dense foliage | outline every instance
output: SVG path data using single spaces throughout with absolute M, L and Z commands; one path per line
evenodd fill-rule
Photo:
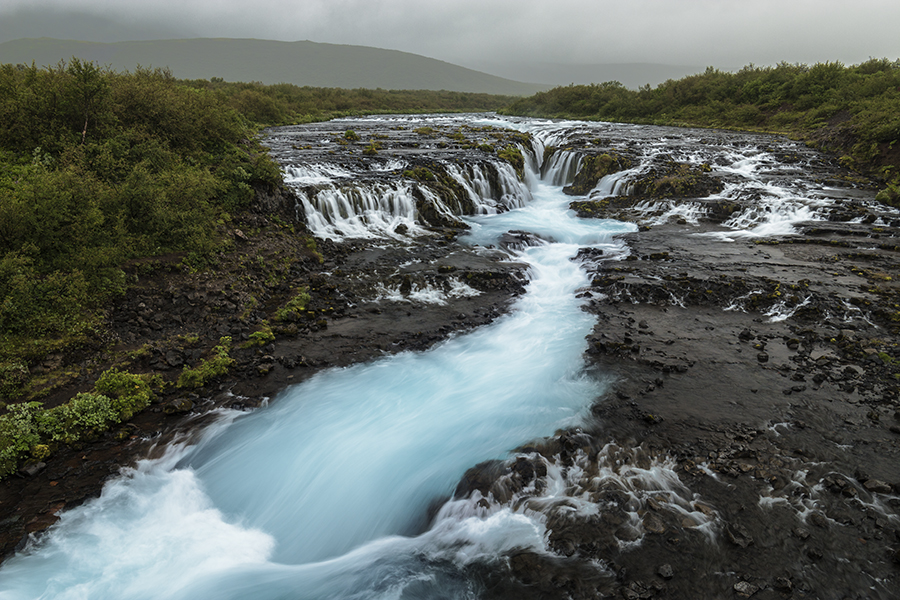
M 653 89 L 647 86 L 633 92 L 617 82 L 560 87 L 516 101 L 502 111 L 506 114 L 558 118 L 592 119 L 621 122 L 685 125 L 785 132 L 808 139 L 828 150 L 844 156 L 849 165 L 897 181 L 900 169 L 900 61 L 873 59 L 859 65 L 847 67 L 839 63 L 822 63 L 812 66 L 781 63 L 774 67 L 747 67 L 735 73 L 723 72 L 710 68 L 703 73 L 677 80 L 669 80 Z
M 245 119 L 214 94 L 182 85 L 163 70 L 143 70 L 121 75 L 75 59 L 48 69 L 7 65 L 0 66 L 0 363 L 8 365 L 13 358 L 28 360 L 59 344 L 66 344 L 92 324 L 91 311 L 105 298 L 122 290 L 125 282 L 121 266 L 127 259 L 173 252 L 205 254 L 217 246 L 218 225 L 252 201 L 254 186 L 276 184 L 280 170 L 254 141 Z
M 106 431 L 112 426 L 130 419 L 133 415 L 148 406 L 152 398 L 151 378 L 111 369 L 102 374 L 96 383 L 93 391 L 80 393 L 66 403 L 52 408 L 45 408 L 41 402 L 23 402 L 9 405 L 7 412 L 0 416 L 0 479 L 15 472 L 21 462 L 27 460 L 40 461 L 50 456 L 60 444 L 74 444 L 89 440 Z
M 194 88 L 214 93 L 222 102 L 238 111 L 253 122 L 264 125 L 291 124 L 325 120 L 352 114 L 447 112 L 498 110 L 513 101 L 514 97 L 450 91 L 362 89 L 347 89 L 302 87 L 290 84 L 265 85 L 258 83 L 229 83 L 217 78 L 210 80 L 196 80 L 183 82 Z

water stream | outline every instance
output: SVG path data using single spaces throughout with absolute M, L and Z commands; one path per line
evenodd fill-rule
M 541 519 L 508 509 L 486 511 L 473 500 L 449 502 L 428 529 L 428 506 L 450 498 L 464 470 L 482 461 L 506 457 L 511 449 L 563 426 L 577 424 L 591 401 L 602 392 L 603 380 L 584 374 L 582 355 L 594 318 L 581 310 L 575 291 L 588 283 L 585 274 L 571 258 L 583 244 L 600 247 L 613 255 L 624 250 L 612 237 L 634 227 L 613 221 L 578 221 L 565 209 L 570 199 L 556 186 L 534 181 L 531 201 L 522 208 L 472 218 L 471 243 L 489 245 L 509 229 L 532 231 L 548 242 L 523 249 L 515 258 L 530 265 L 531 283 L 511 314 L 482 329 L 452 339 L 424 353 L 408 353 L 345 369 L 328 371 L 286 391 L 268 407 L 247 415 L 227 413 L 196 445 L 172 448 L 162 460 L 146 461 L 105 487 L 102 497 L 65 514 L 46 541 L 3 565 L 1 598 L 323 598 L 470 597 L 479 593 L 461 570 L 473 560 L 489 560 L 511 547 L 544 547 Z
M 579 135 L 616 135 L 633 141 L 647 159 L 663 150 L 678 160 L 711 163 L 730 181 L 717 198 L 729 200 L 753 191 L 761 200 L 733 217 L 718 235 L 724 239 L 790 231 L 795 222 L 823 217 L 830 198 L 811 193 L 812 185 L 783 170 L 777 172 L 766 148 L 662 133 L 655 128 L 518 121 L 490 123 L 534 132 L 534 154 L 527 154 L 527 185 L 511 183 L 508 165 L 497 172 L 503 188 L 492 192 L 482 167 L 449 169 L 478 202 L 465 243 L 488 247 L 510 230 L 531 232 L 540 240 L 513 257 L 529 266 L 530 284 L 510 314 L 479 330 L 456 337 L 422 353 L 407 353 L 348 368 L 328 371 L 285 391 L 268 406 L 251 413 L 222 412 L 220 423 L 207 429 L 199 442 L 171 447 L 162 459 L 143 461 L 106 486 L 101 497 L 67 513 L 44 539 L 5 563 L 0 571 L 0 599 L 286 598 L 478 598 L 481 591 L 466 569 L 475 562 L 489 563 L 513 547 L 545 551 L 543 522 L 537 513 L 451 497 L 462 474 L 478 462 L 507 457 L 515 447 L 581 421 L 588 406 L 604 389 L 603 377 L 585 373 L 582 355 L 595 318 L 582 310 L 577 291 L 589 281 L 572 257 L 584 246 L 598 247 L 610 261 L 628 254 L 614 235 L 633 230 L 635 225 L 595 219 L 579 220 L 567 208 L 571 198 L 560 191 L 579 167 L 579 154 L 560 150 L 544 165 L 544 147 L 561 147 Z M 411 235 L 419 233 L 409 183 L 378 183 L 359 193 L 339 188 L 337 180 L 352 180 L 355 174 L 344 165 L 287 165 L 287 180 L 320 186 L 318 192 L 300 195 L 310 225 L 321 237 L 401 237 L 399 224 Z M 625 174 L 604 178 L 590 195 L 596 199 L 623 189 L 625 178 L 647 168 L 643 161 Z M 692 220 L 700 207 L 640 206 L 661 223 L 671 216 Z M 376 174 L 404 167 L 402 159 L 370 168 Z

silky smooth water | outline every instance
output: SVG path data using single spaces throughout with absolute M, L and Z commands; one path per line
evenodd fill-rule
M 480 591 L 468 568 L 475 563 L 489 563 L 513 547 L 544 551 L 544 526 L 539 515 L 494 504 L 486 508 L 473 499 L 450 499 L 462 474 L 481 461 L 506 457 L 511 449 L 580 421 L 587 406 L 603 391 L 603 379 L 585 374 L 582 355 L 595 318 L 582 311 L 576 292 L 589 281 L 572 258 L 584 245 L 602 248 L 609 261 L 626 256 L 628 250 L 612 237 L 635 226 L 609 221 L 575 219 L 560 188 L 572 178 L 577 157 L 559 149 L 540 177 L 543 147 L 565 148 L 568 137 L 612 135 L 642 152 L 634 168 L 600 180 L 590 198 L 628 191 L 628 178 L 650 170 L 655 152 L 666 152 L 677 160 L 714 165 L 728 179 L 724 190 L 711 200 L 758 198 L 724 224 L 720 237 L 791 233 L 797 220 L 826 219 L 832 198 L 794 168 L 783 169 L 751 138 L 704 143 L 691 132 L 622 125 L 485 120 L 474 123 L 514 127 L 533 132 L 535 157 L 526 152 L 528 190 L 519 190 L 480 216 L 467 218 L 473 227 L 464 240 L 482 246 L 497 245 L 501 235 L 509 230 L 528 231 L 542 240 L 513 258 L 529 265 L 531 283 L 510 314 L 487 327 L 453 338 L 424 353 L 408 353 L 349 368 L 328 371 L 287 390 L 264 408 L 247 415 L 224 411 L 220 423 L 206 430 L 200 442 L 171 448 L 163 459 L 143 462 L 105 486 L 101 497 L 65 514 L 45 538 L 0 567 L 0 599 L 66 598 L 73 599 L 215 598 L 220 599 L 477 598 Z M 403 189 L 388 209 L 359 202 L 368 212 L 352 223 L 369 237 L 398 237 L 395 224 L 411 217 Z M 292 166 L 297 181 L 354 179 L 327 165 Z M 703 207 L 691 205 L 653 218 L 661 221 L 675 215 L 695 223 Z M 308 216 L 338 240 L 348 233 L 319 213 Z M 470 189 L 477 194 L 480 180 L 473 171 Z M 430 524 L 427 516 L 443 503 Z M 661 207 L 646 206 L 649 215 Z
M 338 598 L 477 597 L 477 586 L 463 575 L 471 561 L 490 561 L 506 548 L 544 546 L 541 519 L 507 510 L 481 511 L 470 501 L 450 501 L 432 524 L 427 523 L 429 505 L 449 499 L 464 470 L 482 461 L 504 457 L 516 446 L 580 421 L 587 406 L 603 391 L 603 381 L 584 374 L 582 355 L 595 318 L 582 310 L 575 291 L 589 281 L 572 257 L 583 244 L 624 252 L 611 236 L 634 228 L 618 222 L 576 220 L 566 208 L 569 199 L 556 187 L 538 183 L 528 206 L 500 214 L 472 218 L 471 243 L 490 245 L 509 229 L 532 231 L 549 242 L 524 249 L 515 259 L 529 264 L 531 283 L 510 314 L 489 326 L 452 339 L 424 353 L 407 353 L 348 368 L 327 371 L 284 392 L 267 407 L 245 416 L 229 413 L 194 446 L 172 448 L 164 459 L 144 462 L 107 486 L 100 498 L 65 514 L 44 542 L 7 562 L 0 573 L 0 598 Z

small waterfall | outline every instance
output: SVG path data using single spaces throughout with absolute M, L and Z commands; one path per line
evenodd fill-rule
M 366 238 L 395 235 L 396 228 L 402 224 L 409 230 L 420 230 L 417 220 L 417 210 L 411 184 L 401 181 L 394 185 L 374 183 L 364 186 L 338 186 L 331 183 L 317 189 L 303 188 L 295 189 L 310 229 L 316 236 L 331 239 L 341 239 L 345 237 Z M 435 206 L 443 205 L 438 198 Z
M 581 166 L 582 160 L 581 154 L 570 151 L 562 150 L 554 152 L 548 159 L 545 159 L 541 169 L 541 177 L 549 184 L 555 186 L 563 186 L 571 184 Z
M 474 164 L 467 167 L 453 163 L 445 163 L 446 172 L 465 189 L 476 210 L 476 214 L 483 214 L 488 215 L 501 213 L 492 191 L 490 182 L 480 164 Z
M 527 186 L 519 179 L 511 165 L 505 162 L 491 164 L 496 168 L 500 187 L 500 202 L 506 209 L 519 208 L 523 207 L 532 200 L 532 195 Z

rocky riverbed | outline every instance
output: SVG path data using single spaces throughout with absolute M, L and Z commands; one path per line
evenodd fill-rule
M 895 598 L 900 565 L 900 346 L 900 300 L 897 290 L 900 214 L 874 203 L 869 184 L 801 145 L 763 136 L 651 128 L 570 127 L 539 135 L 439 120 L 408 124 L 399 122 L 338 122 L 273 136 L 273 152 L 287 167 L 291 190 L 261 193 L 255 212 L 241 217 L 229 230 L 234 245 L 209 269 L 184 269 L 176 256 L 128 267 L 136 285 L 109 310 L 110 350 L 78 358 L 78 376 L 52 393 L 51 401 L 90 387 L 91 375 L 115 362 L 174 381 L 183 366 L 196 364 L 223 335 L 232 337 L 236 364 L 228 375 L 192 394 L 167 386 L 152 407 L 119 431 L 79 448 L 63 449 L 46 463 L 0 483 L 0 539 L 6 554 L 54 522 L 59 512 L 91 498 L 120 467 L 207 422 L 212 409 L 223 406 L 250 409 L 323 368 L 344 366 L 392 352 L 424 349 L 447 336 L 488 323 L 504 312 L 526 282 L 526 275 L 502 248 L 474 250 L 457 242 L 463 215 L 508 209 L 527 200 L 507 178 L 525 179 L 529 165 L 566 183 L 574 210 L 583 218 L 612 218 L 636 223 L 639 231 L 624 235 L 627 257 L 586 248 L 576 257 L 591 274 L 592 284 L 579 292 L 598 321 L 588 340 L 588 369 L 615 377 L 609 393 L 597 400 L 585 425 L 526 443 L 508 460 L 474 465 L 457 487 L 457 497 L 542 515 L 547 552 L 515 551 L 498 562 L 468 568 L 487 598 L 714 598 Z M 389 217 L 366 215 L 367 199 L 349 189 L 362 165 L 370 186 L 406 186 L 415 203 L 390 207 Z M 303 288 L 311 298 L 302 315 L 279 321 L 273 315 Z M 505 242 L 513 246 L 535 242 L 525 233 L 512 233 Z M 334 218 L 319 222 L 301 209 L 305 203 Z M 47 357 L 48 373 L 72 358 Z M 376 231 L 368 240 L 352 236 L 361 231 Z

